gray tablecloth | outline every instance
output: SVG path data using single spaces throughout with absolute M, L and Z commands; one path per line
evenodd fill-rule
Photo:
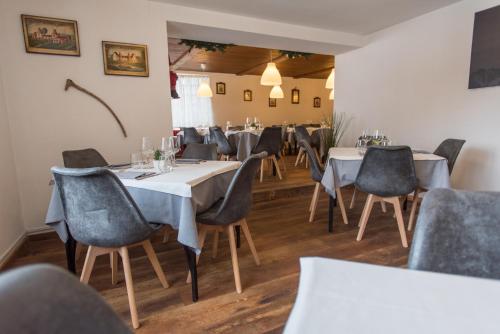
M 182 244 L 193 248 L 198 255 L 201 252 L 198 241 L 198 235 L 196 223 L 196 213 L 206 210 L 218 200 L 224 196 L 236 170 L 234 170 L 214 176 L 192 188 L 192 197 L 183 197 L 162 192 L 130 187 L 126 187 L 139 207 L 142 213 L 148 221 L 163 224 L 167 224 L 178 231 L 178 236 L 177 240 Z M 45 223 L 54 228 L 63 242 L 66 242 L 68 235 L 63 208 L 60 198 L 58 189 L 54 186 L 46 217 Z
M 251 152 L 259 140 L 259 136 L 250 132 L 243 131 L 231 134 L 228 137 L 229 142 L 237 149 L 237 161 L 244 161 L 247 157 L 251 155 Z
M 360 167 L 362 160 L 345 160 L 329 159 L 321 183 L 329 194 L 334 197 L 336 196 L 335 192 L 335 188 L 349 185 L 354 183 Z M 447 162 L 444 158 L 443 160 L 416 160 L 415 163 L 416 174 L 419 182 L 419 186 L 425 189 L 442 188 L 450 188 L 450 181 Z

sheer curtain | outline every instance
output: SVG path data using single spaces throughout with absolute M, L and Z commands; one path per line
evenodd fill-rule
M 178 78 L 176 89 L 180 97 L 179 99 L 172 99 L 172 111 L 173 127 L 197 127 L 201 125 L 213 125 L 213 115 L 211 98 L 205 97 L 198 97 L 196 93 L 199 86 L 202 81 L 205 81 L 209 83 L 209 76 L 191 75 L 184 75 L 180 74 Z

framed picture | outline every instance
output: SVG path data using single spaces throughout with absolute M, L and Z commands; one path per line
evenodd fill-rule
M 252 91 L 250 90 L 244 90 L 244 95 L 243 93 L 244 101 L 252 101 Z
M 35 53 L 72 56 L 80 56 L 80 51 L 77 21 L 71 20 L 44 17 L 28 15 L 21 15 L 26 52 Z
M 277 99 L 275 98 L 269 98 L 269 107 L 276 107 L 277 105 Z
M 295 88 L 293 90 L 292 88 L 291 103 L 294 104 L 299 104 L 300 102 L 300 93 L 299 89 Z
M 102 46 L 104 65 L 104 71 L 106 75 L 114 75 L 135 76 L 148 77 L 149 75 L 148 56 L 147 45 L 123 43 L 117 42 L 103 41 Z
M 226 87 L 224 82 L 217 82 L 216 85 L 216 94 L 220 94 L 225 95 L 226 93 Z
M 315 97 L 313 100 L 313 107 L 316 108 L 320 108 L 321 106 L 321 98 L 319 97 Z

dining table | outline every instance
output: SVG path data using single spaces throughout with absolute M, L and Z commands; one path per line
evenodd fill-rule
M 253 149 L 257 144 L 262 133 L 263 129 L 247 129 L 243 130 L 229 130 L 225 132 L 226 137 L 227 137 L 230 144 L 235 147 L 237 152 L 236 157 L 238 161 L 243 161 L 251 155 Z
M 333 214 L 334 206 L 339 202 L 339 206 L 343 211 L 345 207 L 340 189 L 343 187 L 354 184 L 364 156 L 362 149 L 353 147 L 333 147 L 328 150 L 328 155 L 324 173 L 321 182 L 329 196 L 329 211 L 328 228 L 329 232 L 333 232 Z M 424 189 L 445 188 L 450 188 L 450 180 L 448 166 L 446 158 L 421 150 L 413 150 L 413 157 L 415 165 L 415 170 L 419 187 Z
M 129 192 L 147 221 L 158 224 L 168 225 L 178 231 L 177 240 L 183 247 L 186 253 L 188 265 L 192 278 L 192 293 L 193 301 L 198 300 L 196 257 L 201 252 L 196 221 L 196 214 L 207 210 L 220 199 L 224 197 L 231 181 L 242 162 L 236 161 L 202 161 L 197 163 L 183 164 L 177 164 L 170 173 L 159 173 L 154 176 L 141 179 L 125 179 L 119 177 L 130 171 L 152 171 L 137 169 L 112 169 Z M 75 273 L 75 247 L 76 243 L 70 233 L 67 225 L 64 211 L 58 188 L 54 185 L 46 216 L 45 223 L 54 229 L 65 244 L 68 269 Z
M 500 281 L 496 280 L 406 269 L 339 260 L 312 257 L 300 259 L 300 277 L 297 296 L 284 330 L 284 334 L 315 333 L 349 333 L 353 334 L 370 333 L 406 333 L 410 334 L 417 333 L 439 334 L 444 333 L 497 333 L 499 329 L 497 314 L 500 304 Z

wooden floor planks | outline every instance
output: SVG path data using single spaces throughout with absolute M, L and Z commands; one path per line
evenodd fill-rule
M 277 333 L 281 332 L 294 302 L 299 276 L 299 258 L 303 256 L 318 256 L 402 267 L 406 265 L 408 250 L 402 247 L 392 209 L 383 214 L 379 206 L 375 206 L 369 220 L 363 240 L 356 243 L 357 225 L 366 196 L 359 194 L 354 210 L 348 210 L 349 226 L 342 223 L 339 209 L 335 209 L 334 233 L 328 234 L 327 229 L 328 197 L 321 191 L 315 223 L 308 223 L 308 209 L 314 186 L 308 170 L 303 167 L 293 167 L 294 157 L 290 156 L 287 165 L 288 172 L 281 182 L 267 173 L 263 184 L 256 183 L 254 191 L 255 204 L 247 221 L 262 263 L 256 267 L 247 243 L 242 235 L 242 245 L 238 252 L 243 290 L 241 295 L 236 294 L 234 284 L 228 240 L 226 236 L 221 233 L 217 259 L 211 257 L 212 235 L 209 234 L 199 265 L 199 282 L 200 302 L 192 303 L 190 286 L 185 283 L 187 271 L 184 249 L 172 238 L 166 245 L 161 242 L 161 233 L 153 237 L 153 245 L 171 286 L 168 290 L 162 288 L 142 248 L 131 249 L 130 254 L 138 310 L 141 323 L 138 333 Z M 32 236 L 10 263 L 9 268 L 33 263 L 46 262 L 65 267 L 64 246 L 54 233 Z M 103 256 L 97 259 L 89 284 L 99 291 L 124 320 L 130 323 L 130 318 L 122 268 L 118 266 L 118 286 L 111 285 L 111 274 L 108 257 Z M 345 200 L 350 200 L 352 189 L 343 190 Z M 83 257 L 77 261 L 78 271 L 83 267 Z M 404 217 L 407 223 L 409 212 L 405 212 Z

